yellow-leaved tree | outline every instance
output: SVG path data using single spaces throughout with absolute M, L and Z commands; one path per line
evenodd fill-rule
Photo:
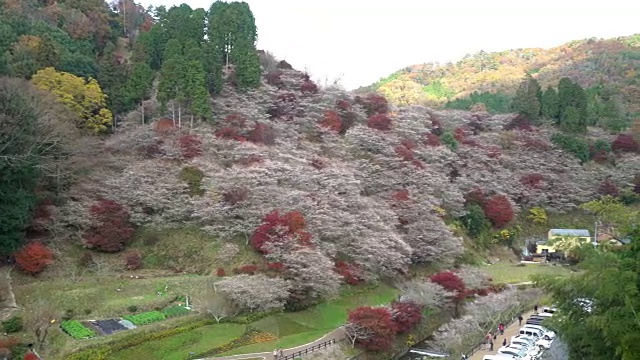
M 95 79 L 91 78 L 86 82 L 85 79 L 66 72 L 57 71 L 51 67 L 47 67 L 36 72 L 32 77 L 31 82 L 40 89 L 49 91 L 54 94 L 61 103 L 78 115 L 80 121 L 77 126 L 88 130 L 96 134 L 101 133 L 106 131 L 112 122 L 112 113 L 106 107 L 106 96 L 102 91 L 98 83 Z

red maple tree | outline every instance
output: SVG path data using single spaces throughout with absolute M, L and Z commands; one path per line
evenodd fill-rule
M 31 352 L 26 352 L 28 353 L 25 353 L 23 360 L 40 360 L 40 359 L 35 353 Z
M 396 301 L 391 304 L 391 309 L 393 320 L 396 325 L 397 332 L 401 334 L 411 332 L 419 324 L 423 317 L 422 312 L 422 306 L 412 302 L 402 302 Z
M 356 308 L 348 314 L 348 322 L 357 324 L 367 330 L 370 335 L 366 338 L 357 340 L 357 342 L 367 350 L 372 351 L 383 351 L 388 350 L 392 347 L 395 337 L 397 329 L 390 310 L 383 307 L 376 308 L 367 306 Z
M 348 263 L 344 261 L 336 261 L 334 271 L 341 275 L 346 283 L 352 285 L 357 285 L 363 281 L 362 277 L 359 275 L 359 271 L 358 267 L 354 264 Z
M 365 96 L 356 96 L 355 102 L 360 105 L 365 109 L 367 116 L 371 116 L 375 114 L 385 114 L 389 111 L 389 107 L 388 102 L 386 98 L 380 95 L 376 94 L 369 94 Z
M 45 267 L 53 262 L 53 253 L 45 246 L 39 242 L 31 242 L 22 247 L 14 256 L 17 264 L 21 270 L 32 275 L 35 275 L 43 271 Z
M 133 224 L 130 221 L 130 216 L 127 210 L 120 204 L 113 200 L 106 199 L 98 202 L 93 205 L 90 210 L 91 214 L 95 220 L 95 224 L 91 227 L 84 237 L 86 246 L 100 251 L 109 252 L 117 252 L 123 250 L 125 246 L 129 243 L 135 231 Z
M 178 138 L 178 146 L 181 152 L 182 156 L 186 159 L 192 159 L 202 154 L 202 143 L 200 139 L 195 135 L 183 135 Z
M 367 125 L 370 128 L 382 131 L 387 131 L 391 130 L 391 119 L 385 114 L 374 114 L 368 118 Z
M 269 253 L 267 244 L 282 243 L 289 241 L 293 241 L 301 245 L 306 246 L 311 245 L 311 234 L 304 230 L 306 223 L 303 215 L 298 211 L 291 211 L 281 215 L 278 210 L 274 210 L 262 219 L 262 224 L 255 230 L 250 239 L 250 243 L 254 249 L 264 254 Z
M 637 152 L 640 148 L 639 144 L 637 143 L 631 135 L 625 134 L 619 134 L 616 138 L 612 143 L 611 147 L 614 152 Z
M 329 130 L 339 133 L 342 128 L 342 120 L 337 112 L 332 110 L 329 110 L 324 113 L 322 121 L 320 121 L 319 125 Z
M 485 217 L 492 222 L 495 228 L 499 229 L 502 228 L 512 221 L 514 217 L 514 211 L 512 207 L 511 203 L 508 198 L 504 195 L 495 195 L 488 200 L 485 205 L 484 208 Z
M 443 271 L 429 277 L 429 280 L 434 283 L 438 284 L 448 291 L 456 293 L 459 296 L 465 292 L 465 286 L 463 280 L 459 276 L 452 272 L 448 271 Z

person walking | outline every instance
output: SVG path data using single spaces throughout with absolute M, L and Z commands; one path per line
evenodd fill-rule
M 505 338 L 502 343 L 502 345 L 504 348 L 507 344 L 507 339 Z
M 278 349 L 276 349 L 278 348 L 274 349 L 273 354 L 273 358 L 274 360 L 278 360 Z
M 489 345 L 489 351 L 493 351 L 494 349 L 494 344 L 492 340 L 490 340 Z
M 522 321 L 523 319 L 522 315 L 518 315 L 519 326 L 521 326 Z
M 534 306 L 534 311 L 537 315 L 538 313 L 538 306 L 536 303 Z
M 504 335 L 505 326 L 504 323 L 501 322 L 499 325 L 498 329 L 499 329 L 501 335 Z
M 284 358 L 283 351 L 283 350 L 281 347 L 278 351 L 278 359 L 280 359 Z

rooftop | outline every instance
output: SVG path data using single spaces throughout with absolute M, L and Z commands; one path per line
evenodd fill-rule
M 550 234 L 553 236 L 572 236 L 587 237 L 591 236 L 589 230 L 583 229 L 550 229 Z

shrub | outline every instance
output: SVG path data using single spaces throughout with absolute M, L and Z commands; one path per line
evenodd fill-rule
M 17 346 L 21 343 L 20 339 L 14 336 L 10 336 L 6 337 L 0 338 L 0 348 L 5 348 L 10 350 Z
M 553 143 L 562 149 L 572 154 L 576 157 L 583 163 L 587 162 L 590 156 L 589 151 L 589 144 L 584 140 L 580 138 L 574 136 L 563 134 L 558 133 L 551 136 L 551 142 Z
M 410 199 L 410 194 L 408 190 L 406 189 L 402 189 L 395 191 L 392 196 L 392 199 L 397 202 L 402 202 L 411 200 Z
M 398 333 L 403 334 L 413 331 L 422 319 L 422 306 L 419 305 L 413 302 L 402 302 L 394 301 L 391 306 L 392 317 Z
M 278 62 L 276 67 L 279 69 L 288 70 L 292 70 L 293 68 L 289 63 L 284 60 L 282 60 Z
M 162 310 L 162 312 L 165 316 L 166 318 L 170 318 L 186 315 L 192 312 L 188 309 L 182 306 L 173 306 Z
M 458 143 L 453 134 L 449 132 L 444 132 L 440 138 L 441 142 L 449 147 L 449 149 L 453 151 L 457 150 L 458 146 Z
M 218 267 L 216 271 L 216 275 L 219 277 L 223 277 L 226 276 L 226 272 L 225 272 L 224 268 L 220 267 Z
M 338 109 L 343 111 L 347 111 L 351 110 L 351 104 L 349 101 L 341 99 L 336 101 L 336 105 Z
M 192 166 L 187 166 L 182 169 L 180 173 L 180 179 L 188 185 L 189 191 L 189 196 L 199 196 L 204 194 L 205 190 L 201 187 L 204 174 L 201 170 L 196 167 Z
M 440 138 L 436 135 L 430 132 L 424 134 L 424 138 L 423 141 L 425 145 L 433 147 L 441 146 L 442 144 Z
M 616 153 L 627 152 L 638 152 L 639 148 L 638 144 L 631 135 L 625 134 L 618 134 L 618 135 L 611 145 L 611 149 Z
M 319 158 L 315 158 L 311 160 L 310 165 L 315 168 L 315 169 L 320 170 L 326 167 L 326 162 L 323 160 Z
M 484 207 L 484 211 L 486 218 L 490 220 L 494 226 L 494 227 L 498 229 L 502 228 L 512 221 L 514 217 L 514 211 L 512 207 L 511 203 L 508 198 L 504 195 L 495 195 L 488 200 Z
M 258 268 L 257 265 L 244 265 L 234 269 L 234 273 L 237 274 L 242 274 L 253 275 L 257 272 Z
M 106 199 L 98 202 L 93 205 L 90 210 L 91 214 L 94 218 L 96 224 L 90 228 L 85 237 L 85 245 L 89 248 L 106 252 L 117 252 L 123 250 L 125 246 L 130 242 L 135 230 L 130 220 L 129 214 L 123 206 L 115 201 Z
M 344 261 L 336 261 L 334 269 L 339 275 L 341 275 L 346 283 L 352 285 L 357 285 L 365 280 L 359 275 L 359 270 L 355 264 L 351 264 Z
M 620 194 L 619 190 L 615 183 L 609 179 L 607 179 L 601 183 L 598 189 L 598 193 L 601 195 L 606 196 L 618 197 Z
M 522 175 L 520 178 L 520 183 L 524 186 L 529 188 L 532 189 L 540 188 L 544 180 L 544 176 L 538 173 L 530 173 L 528 174 Z
M 222 194 L 223 201 L 230 205 L 235 205 L 247 199 L 250 191 L 246 188 L 240 187 L 234 187 L 224 191 Z
M 141 255 L 137 252 L 133 252 L 133 253 L 126 254 L 124 258 L 124 264 L 126 269 L 129 270 L 136 270 L 141 268 L 143 264 Z
M 532 129 L 530 120 L 527 116 L 520 114 L 519 114 L 511 120 L 507 124 L 503 126 L 503 130 L 509 131 L 512 130 L 519 130 L 528 131 Z
M 275 132 L 271 126 L 271 125 L 264 123 L 257 122 L 253 130 L 249 133 L 248 140 L 256 144 L 270 145 L 274 145 L 276 136 L 275 137 Z
M 60 326 L 62 330 L 71 336 L 75 339 L 81 339 L 90 338 L 95 336 L 95 332 L 83 325 L 80 321 L 76 320 L 68 320 L 62 322 Z
M 303 81 L 300 87 L 300 91 L 303 93 L 312 94 L 314 94 L 318 92 L 318 86 L 311 80 L 309 75 L 305 73 L 303 76 Z
M 348 322 L 357 324 L 365 329 L 371 335 L 364 339 L 358 339 L 357 343 L 362 346 L 367 350 L 372 351 L 385 351 L 391 349 L 396 333 L 396 325 L 392 318 L 392 314 L 389 309 L 382 307 L 377 308 L 365 306 L 356 308 L 348 314 Z
M 189 134 L 187 135 L 183 135 L 178 138 L 178 146 L 183 158 L 189 160 L 199 156 L 202 154 L 202 143 L 198 136 Z
M 384 114 L 388 113 L 389 108 L 387 99 L 381 95 L 375 94 L 369 94 L 365 96 L 356 96 L 355 102 L 363 107 L 366 113 L 369 117 L 376 114 Z
M 342 128 L 342 120 L 337 112 L 332 110 L 324 112 L 323 118 L 319 125 L 329 130 L 339 133 Z
M 150 312 L 145 312 L 137 314 L 131 315 L 126 315 L 121 318 L 130 321 L 135 325 L 145 325 L 164 320 L 166 316 L 162 312 L 158 311 L 148 311 Z
M 483 208 L 484 208 L 485 205 L 487 200 L 483 190 L 479 188 L 477 188 L 473 190 L 464 195 L 465 202 L 465 206 L 468 206 L 472 204 L 476 204 Z
M 387 131 L 391 130 L 391 119 L 385 114 L 376 114 L 369 117 L 367 122 L 367 126 L 370 128 L 382 131 Z
M 43 271 L 45 267 L 53 262 L 53 255 L 51 251 L 40 242 L 31 242 L 22 247 L 14 256 L 17 264 L 20 269 L 26 273 L 33 275 L 35 275 Z
M 265 76 L 265 79 L 268 84 L 281 88 L 285 85 L 281 77 L 283 73 L 282 71 L 278 70 L 271 70 L 273 71 L 269 71 Z
M 7 320 L 2 322 L 2 327 L 5 333 L 14 333 L 22 331 L 23 327 L 23 320 L 21 317 L 15 316 Z
M 472 204 L 467 207 L 467 214 L 462 217 L 461 220 L 466 229 L 468 234 L 473 237 L 478 237 L 490 229 L 491 225 L 489 221 L 487 220 L 481 207 L 477 204 Z
M 138 311 L 138 307 L 135 305 L 130 305 L 132 306 L 128 306 L 127 309 L 129 312 L 134 313 Z
M 40 358 L 33 352 L 29 351 L 24 355 L 23 360 L 40 360 Z
M 230 140 L 234 140 L 239 141 L 241 142 L 246 140 L 246 138 L 242 136 L 238 130 L 230 127 L 223 127 L 215 132 L 215 136 L 218 138 Z

